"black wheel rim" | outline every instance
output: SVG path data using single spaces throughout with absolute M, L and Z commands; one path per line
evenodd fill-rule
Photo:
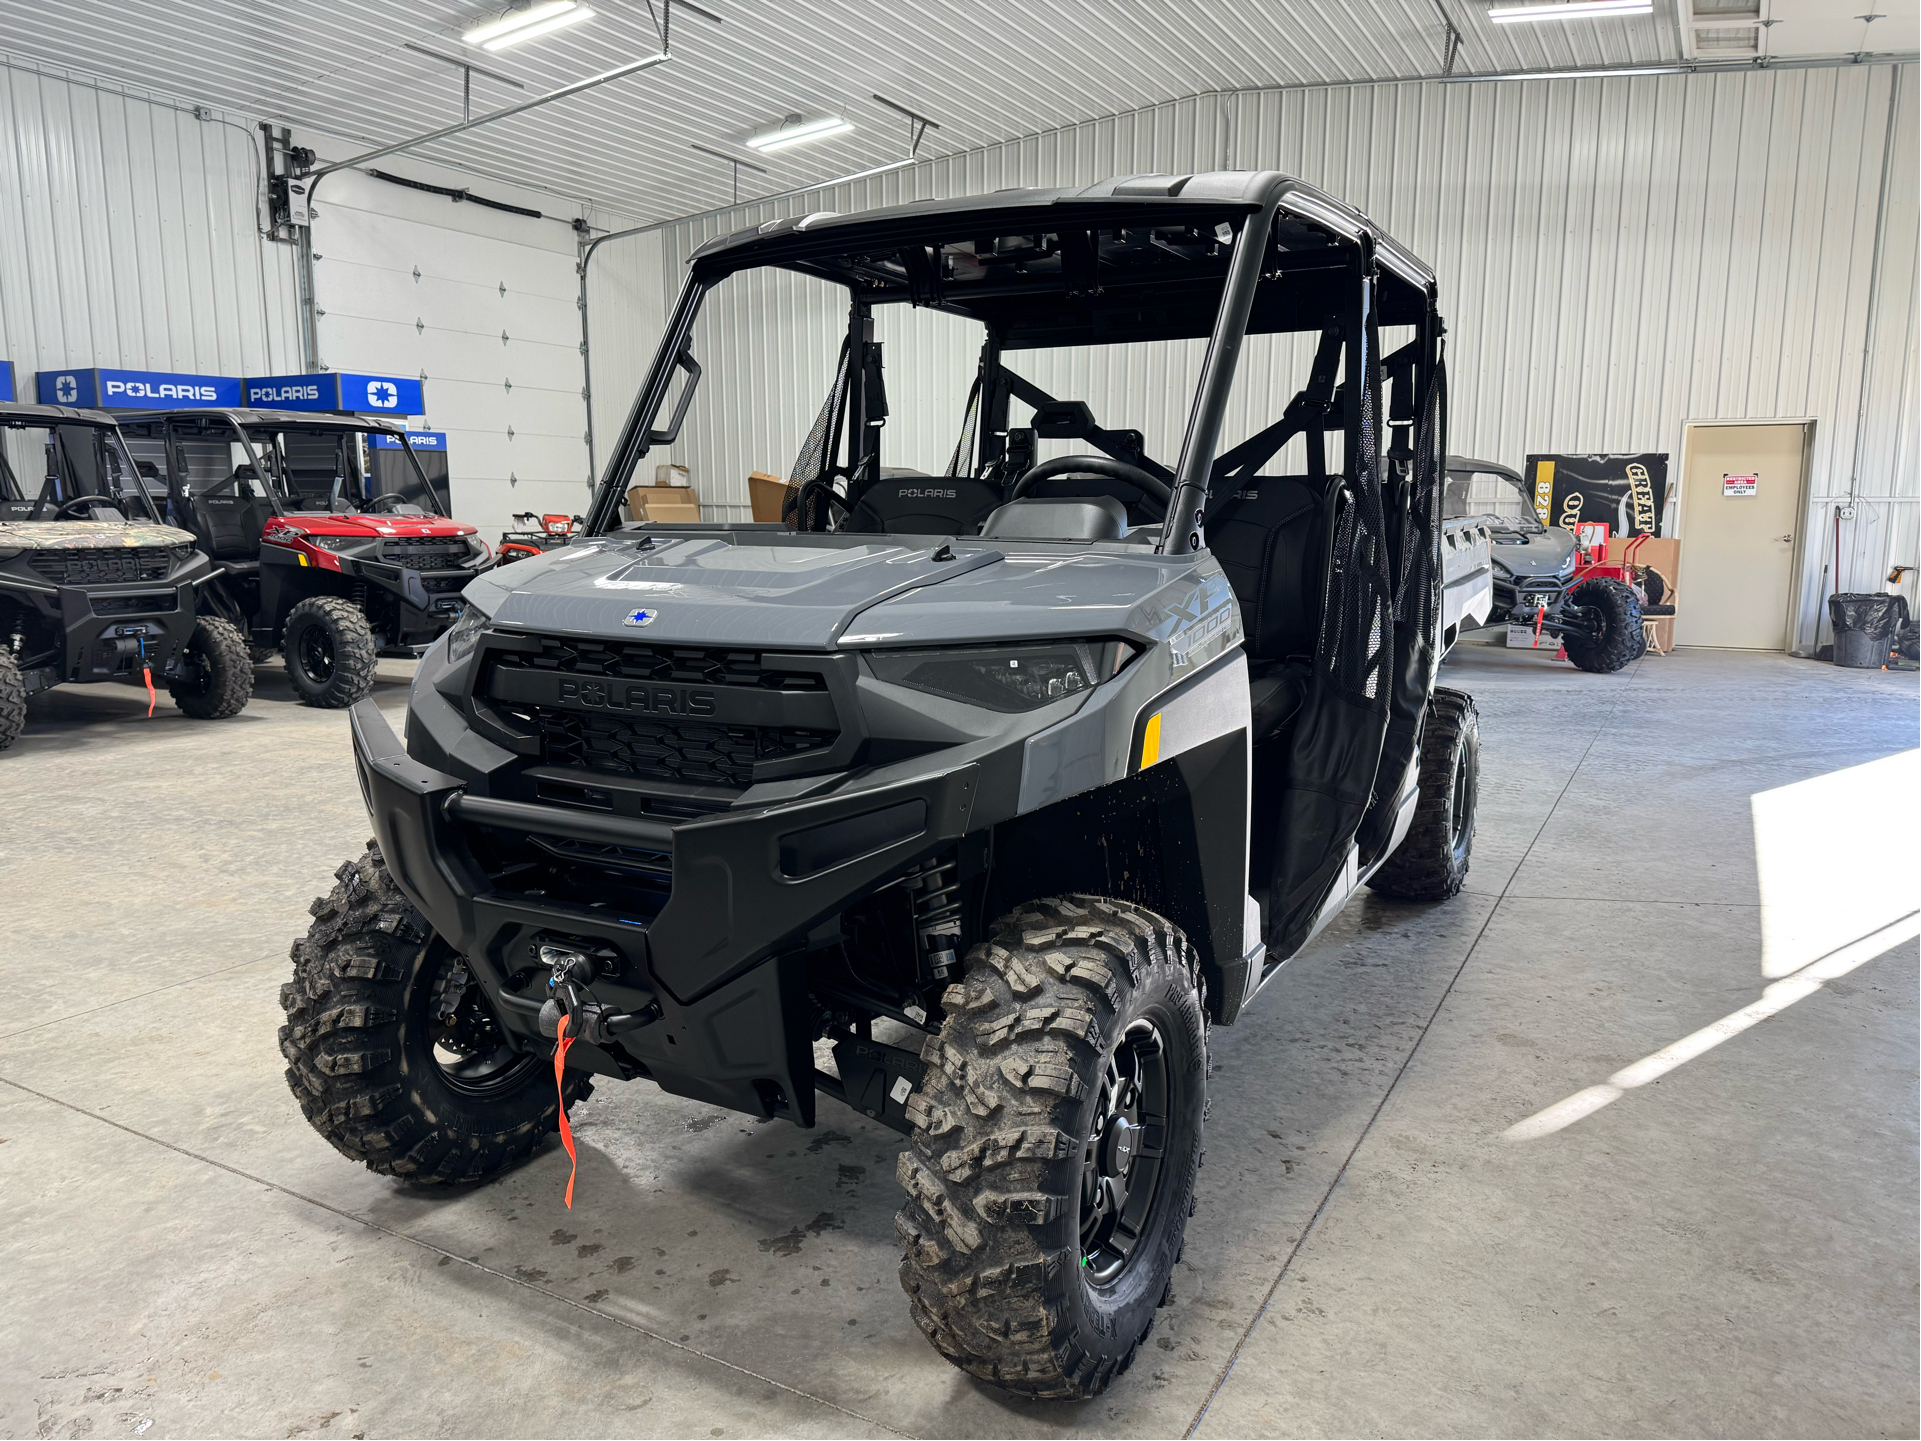
M 202 698 L 211 691 L 213 680 L 213 668 L 210 658 L 198 643 L 190 643 L 183 652 L 181 674 L 177 693 L 192 698 Z
M 335 654 L 331 636 L 323 626 L 311 623 L 301 631 L 296 649 L 298 662 L 304 674 L 314 682 L 324 684 L 333 678 L 335 666 Z
M 463 1095 L 482 1099 L 519 1087 L 540 1058 L 530 1053 L 516 1051 L 506 1040 L 464 958 L 437 941 L 423 977 L 426 1033 L 433 1064 L 447 1087 Z
M 1108 1058 L 1083 1159 L 1080 1210 L 1081 1263 L 1084 1275 L 1096 1285 L 1111 1286 L 1122 1278 L 1154 1220 L 1164 1165 L 1172 1102 L 1166 1044 L 1154 1022 L 1142 1018 L 1125 1031 Z
M 1476 786 L 1478 781 L 1475 757 L 1471 747 L 1463 742 L 1456 757 L 1452 788 L 1450 822 L 1450 842 L 1452 855 L 1456 862 L 1463 859 L 1471 842 Z

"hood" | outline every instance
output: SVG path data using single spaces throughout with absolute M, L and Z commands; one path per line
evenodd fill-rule
M 818 651 L 835 646 L 1109 634 L 1139 628 L 1139 612 L 1180 575 L 1192 589 L 1192 559 L 1083 553 L 1020 554 L 982 543 L 951 542 L 951 559 L 935 560 L 940 547 L 878 536 L 777 544 L 709 537 L 656 540 L 605 537 L 574 544 L 478 577 L 464 593 L 503 626 L 552 634 L 623 635 L 650 643 L 776 647 Z
M 1575 537 L 1565 529 L 1551 527 L 1537 532 L 1493 531 L 1490 549 L 1493 561 L 1518 577 L 1556 577 L 1567 566 L 1576 549 Z
M 45 521 L 0 521 L 0 547 L 41 550 L 62 549 L 95 549 L 121 547 L 192 547 L 197 543 L 191 533 L 171 527 L 147 522 L 49 520 Z
M 276 530 L 291 530 L 310 535 L 328 535 L 370 539 L 399 536 L 462 536 L 476 533 L 476 527 L 438 516 L 361 513 L 296 512 L 268 520 L 263 528 L 263 537 L 271 539 Z

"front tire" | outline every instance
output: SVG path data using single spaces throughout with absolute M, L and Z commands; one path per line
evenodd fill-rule
M 237 714 L 247 705 L 252 693 L 253 669 L 248 647 L 236 626 L 217 617 L 199 616 L 185 651 L 185 674 L 169 684 L 169 692 L 182 713 L 197 719 L 223 719 Z
M 10 650 L 0 648 L 0 752 L 10 748 L 24 730 L 26 719 L 26 693 L 24 681 L 16 658 Z
M 299 699 L 310 706 L 335 709 L 347 707 L 371 694 L 378 650 L 365 614 L 351 602 L 341 597 L 324 596 L 305 599 L 291 609 L 286 623 L 283 646 L 287 670 Z
M 1569 595 L 1569 603 L 1599 616 L 1600 624 L 1599 636 L 1564 635 L 1563 644 L 1569 660 L 1579 668 L 1594 673 L 1614 673 L 1645 653 L 1645 642 L 1639 598 L 1627 584 L 1607 577 L 1585 581 Z
M 909 1196 L 895 1222 L 906 1247 L 900 1273 L 916 1323 L 935 1347 L 960 1369 L 1025 1397 L 1074 1400 L 1093 1398 L 1130 1365 L 1171 1289 L 1200 1165 L 1208 1063 L 1204 996 L 1195 955 L 1179 929 L 1131 903 L 1075 895 L 1032 902 L 994 924 L 992 939 L 972 948 L 964 982 L 947 989 L 943 1030 L 923 1048 L 927 1077 L 906 1108 L 915 1136 L 896 1173 Z
M 448 1184 L 486 1180 L 523 1161 L 558 1123 L 560 1103 L 548 1057 L 537 1050 L 516 1051 L 507 1043 L 465 961 L 440 938 L 394 883 L 375 842 L 366 853 L 336 870 L 337 886 L 310 908 L 315 918 L 306 938 L 293 944 L 294 979 L 280 990 L 287 1021 L 278 1032 L 288 1083 L 310 1124 L 340 1152 L 376 1172 L 423 1183 Z M 568 1107 L 592 1093 L 588 1078 L 570 1071 L 565 1078 Z
M 1418 782 L 1420 795 L 1409 831 L 1398 847 L 1367 882 L 1370 887 L 1398 899 L 1427 902 L 1448 900 L 1460 892 L 1470 865 L 1478 794 L 1479 760 L 1478 714 L 1471 696 L 1457 690 L 1437 687 L 1431 697 L 1422 728 Z

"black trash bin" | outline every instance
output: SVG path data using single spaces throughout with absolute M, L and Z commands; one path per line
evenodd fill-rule
M 1834 637 L 1834 663 L 1844 667 L 1880 669 L 1887 665 L 1896 634 L 1907 621 L 1907 605 L 1905 596 L 1883 594 L 1834 594 L 1828 602 Z

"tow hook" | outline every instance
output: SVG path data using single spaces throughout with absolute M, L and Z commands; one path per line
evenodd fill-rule
M 569 1017 L 568 1035 L 600 1046 L 661 1019 L 663 1010 L 653 1001 L 634 1013 L 612 1012 L 592 994 L 590 987 L 599 972 L 595 958 L 585 953 L 553 945 L 541 945 L 539 951 L 540 962 L 551 967 L 547 997 L 537 1018 L 542 1035 L 557 1039 L 562 1015 Z

